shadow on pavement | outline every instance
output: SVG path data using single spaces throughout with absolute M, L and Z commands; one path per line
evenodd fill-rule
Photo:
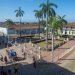
M 73 59 L 62 58 L 60 59 L 58 60 L 75 60 L 75 59 Z
M 16 75 L 13 73 L 14 71 L 14 67 L 17 67 L 18 68 L 18 72 L 17 70 L 18 74 L 17 75 L 75 75 L 75 73 L 72 72 L 62 67 L 61 67 L 58 65 L 54 63 L 48 63 L 42 60 L 42 62 L 38 62 L 35 69 L 33 66 L 33 62 L 32 64 L 28 64 L 26 63 L 25 65 L 25 62 L 21 63 L 17 63 L 15 66 L 15 64 L 9 65 L 5 67 L 3 67 L 6 72 L 7 72 L 10 67 L 12 71 L 11 70 L 12 74 L 12 75 Z

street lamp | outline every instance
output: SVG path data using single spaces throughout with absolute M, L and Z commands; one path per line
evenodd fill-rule
M 39 59 L 41 59 L 41 47 L 39 47 Z
M 8 28 L 7 29 L 7 49 L 8 47 L 9 39 Z

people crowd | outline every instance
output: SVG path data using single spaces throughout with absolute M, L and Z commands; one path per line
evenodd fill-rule
M 13 66 L 13 68 L 10 67 L 6 69 L 5 68 L 4 66 L 0 66 L 0 75 L 18 75 L 19 71 L 19 69 L 16 64 Z M 10 55 L 9 57 L 9 51 L 11 51 L 6 49 L 6 51 L 7 55 L 3 56 L 5 55 L 0 54 L 0 61 L 6 64 L 7 67 L 8 65 L 10 60 L 13 62 L 11 59 Z M 33 58 L 33 68 L 35 68 L 35 70 L 37 66 L 36 57 L 35 56 L 31 57 Z M 27 58 L 27 54 L 25 50 L 26 49 L 23 49 L 21 50 L 24 60 Z M 17 57 L 17 52 L 16 55 Z M 12 50 L 11 52 L 13 52 Z
M 0 75 L 18 75 L 19 72 L 18 69 L 17 65 L 15 64 L 13 68 L 9 67 L 10 68 L 6 68 L 2 66 L 0 68 Z

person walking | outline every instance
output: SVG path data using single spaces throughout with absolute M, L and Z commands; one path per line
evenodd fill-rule
M 33 58 L 33 66 L 36 70 L 36 59 L 34 55 Z
M 17 75 L 18 75 L 18 68 L 17 64 L 15 64 L 14 69 L 14 74 Z
M 22 54 L 24 52 L 23 48 L 22 50 Z
M 2 75 L 4 70 L 3 71 L 3 66 L 1 66 L 0 69 L 0 75 Z
M 1 70 L 0 75 L 7 75 L 7 74 L 4 70 L 3 65 L 0 70 Z
M 26 53 L 24 51 L 23 56 L 24 54 L 24 59 L 26 59 Z
M 7 61 L 7 56 L 6 57 L 5 55 L 4 60 L 7 65 L 8 59 Z
M 11 70 L 11 68 L 9 68 L 8 71 L 8 75 L 12 75 Z
M 1 61 L 3 61 L 3 56 L 1 54 Z

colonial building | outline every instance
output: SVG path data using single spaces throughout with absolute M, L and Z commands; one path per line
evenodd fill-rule
M 38 24 L 25 24 L 23 25 L 13 25 L 13 26 L 8 28 L 8 32 L 9 36 L 15 35 L 15 33 L 17 37 L 18 36 L 21 34 L 21 36 L 32 36 L 39 33 L 43 33 L 44 31 L 44 27 L 42 26 L 40 26 L 40 30 Z
M 42 26 L 41 25 L 39 30 L 39 25 L 35 23 L 27 23 L 19 25 L 18 23 L 14 25 L 10 26 L 7 27 L 3 25 L 5 23 L 0 23 L 0 32 L 4 33 L 4 36 L 10 36 L 8 37 L 12 39 L 12 38 L 16 39 L 14 38 L 25 37 L 32 37 L 36 34 L 39 34 L 39 32 L 42 33 L 44 32 L 44 27 Z M 68 24 L 63 26 L 62 31 L 61 33 L 59 30 L 59 34 L 62 35 L 66 35 L 75 36 L 75 23 L 68 23 Z
M 75 36 L 75 23 L 68 23 L 68 24 L 63 26 L 62 33 L 62 35 L 68 35 Z
M 13 37 L 13 39 L 21 37 L 32 37 L 36 34 L 43 33 L 44 31 L 44 27 L 42 26 L 41 25 L 39 29 L 39 25 L 35 23 L 30 23 L 20 24 L 22 25 L 18 24 L 13 25 L 6 27 L 8 26 L 3 26 L 6 24 L 2 23 L 1 23 L 0 27 L 0 31 L 4 33 L 4 36 L 8 36 L 11 40 Z M 2 26 L 2 24 L 3 24 L 3 25 Z

